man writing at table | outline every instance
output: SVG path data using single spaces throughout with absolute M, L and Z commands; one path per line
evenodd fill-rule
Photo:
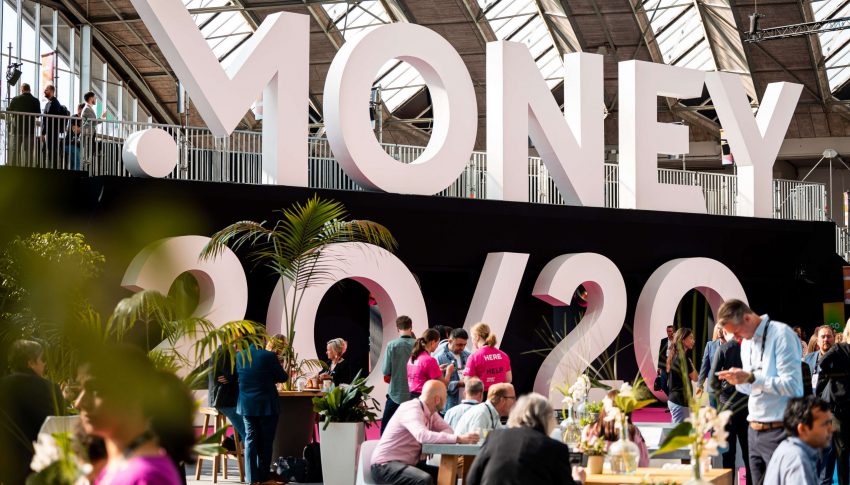
M 478 433 L 455 435 L 438 413 L 445 407 L 447 396 L 446 385 L 436 379 L 426 382 L 419 398 L 402 403 L 389 422 L 372 456 L 371 472 L 377 484 L 431 485 L 436 482 L 438 468 L 424 464 L 421 452 L 423 443 L 453 443 L 472 444 L 478 442 Z
M 743 340 L 741 344 L 741 358 L 744 369 L 732 368 L 717 373 L 718 378 L 737 386 L 738 390 L 749 395 L 748 404 L 748 441 L 750 469 L 753 476 L 747 481 L 756 485 L 762 485 L 767 466 L 776 449 L 785 438 L 783 419 L 784 411 L 790 399 L 803 396 L 802 365 L 802 350 L 796 335 L 790 327 L 783 323 L 771 320 L 768 315 L 759 316 L 740 300 L 727 300 L 718 310 L 717 321 L 726 331 Z

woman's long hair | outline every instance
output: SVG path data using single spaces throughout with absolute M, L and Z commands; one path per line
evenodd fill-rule
M 608 441 L 616 441 L 620 439 L 619 433 L 616 428 L 616 424 L 614 420 L 605 421 L 607 415 L 603 406 L 599 413 L 598 419 L 591 426 L 594 435 L 602 438 Z M 629 437 L 633 437 L 635 427 L 631 420 L 631 413 L 627 417 Z M 612 390 L 607 393 L 607 397 L 613 401 L 615 397 L 620 393 L 616 390 Z
M 440 340 L 440 334 L 437 330 L 430 328 L 423 332 L 421 337 L 417 338 L 411 353 L 411 363 L 414 363 L 421 353 L 427 352 L 427 345 L 431 342 Z
M 679 347 L 682 347 L 683 352 L 687 352 L 683 345 L 684 340 L 693 334 L 693 331 L 689 328 L 680 328 L 675 332 L 672 340 L 668 344 L 668 353 L 666 366 L 667 372 L 670 372 L 674 359 L 678 358 Z

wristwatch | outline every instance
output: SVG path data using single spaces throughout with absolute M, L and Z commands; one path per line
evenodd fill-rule
M 751 384 L 753 384 L 755 380 L 755 376 L 754 373 L 750 373 L 747 379 L 746 378 L 746 383 Z

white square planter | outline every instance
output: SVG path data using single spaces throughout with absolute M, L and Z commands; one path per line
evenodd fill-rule
M 331 423 L 324 430 L 324 423 L 319 423 L 323 481 L 327 485 L 351 485 L 355 484 L 360 445 L 365 439 L 365 423 Z

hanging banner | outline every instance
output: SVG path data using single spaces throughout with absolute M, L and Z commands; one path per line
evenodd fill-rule
M 49 52 L 51 53 L 42 54 L 41 59 L 41 86 L 42 88 L 48 85 L 54 85 L 55 77 L 55 52 Z

